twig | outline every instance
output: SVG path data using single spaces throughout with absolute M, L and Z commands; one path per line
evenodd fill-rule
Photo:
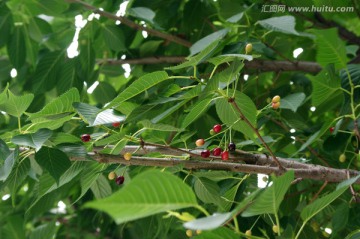
M 233 106 L 239 113 L 240 114 L 240 118 L 253 130 L 259 139 L 270 154 L 277 165 L 281 171 L 285 171 L 285 169 L 278 160 L 275 155 L 266 143 L 262 137 L 259 132 L 245 116 L 242 111 L 237 104 L 234 99 L 230 98 L 229 101 Z
M 317 199 L 320 193 L 321 193 L 328 183 L 328 181 L 325 181 L 318 191 L 313 197 L 310 201 L 309 204 L 310 204 L 315 200 Z
M 149 34 L 178 44 L 187 47 L 191 47 L 192 43 L 188 41 L 170 34 L 164 33 L 157 30 L 145 27 L 134 22 L 125 17 L 119 16 L 117 16 L 109 12 L 101 10 L 87 3 L 80 0 L 66 0 L 67 2 L 72 3 L 76 3 L 80 4 L 85 8 L 94 12 L 100 15 L 110 19 L 121 21 L 122 24 L 127 25 L 127 26 L 136 30 L 145 31 Z

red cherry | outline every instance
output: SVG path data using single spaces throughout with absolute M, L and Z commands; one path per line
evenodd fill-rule
M 201 157 L 206 158 L 208 158 L 210 155 L 210 151 L 208 150 L 203 150 L 201 153 Z
M 91 136 L 88 134 L 85 134 L 81 135 L 81 140 L 84 142 L 89 142 L 91 140 Z
M 223 151 L 221 154 L 222 161 L 223 160 L 228 160 L 229 158 L 229 152 L 227 151 Z
M 214 148 L 212 152 L 213 155 L 216 156 L 220 156 L 222 150 L 220 149 L 222 148 L 216 147 L 218 148 Z
M 116 184 L 121 185 L 123 184 L 125 180 L 124 176 L 118 176 L 116 179 Z
M 335 129 L 334 127 L 330 127 L 329 129 L 330 133 L 333 133 Z
M 112 126 L 116 128 L 120 126 L 122 124 L 119 122 L 115 122 L 111 124 L 113 125 Z
M 213 126 L 213 129 L 215 133 L 219 133 L 222 129 L 222 126 L 219 124 L 217 124 Z

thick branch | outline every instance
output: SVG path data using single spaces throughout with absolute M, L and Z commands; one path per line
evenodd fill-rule
M 248 70 L 257 70 L 262 72 L 275 71 L 275 72 L 280 71 L 299 71 L 313 73 L 317 73 L 321 71 L 321 66 L 314 62 L 299 61 L 294 63 L 286 61 L 280 61 L 258 60 L 249 61 L 245 62 L 245 68 Z M 98 64 L 122 65 L 123 64 L 150 64 L 173 63 L 171 64 L 181 63 L 185 61 L 185 56 L 160 56 L 158 57 L 150 57 L 135 59 L 126 59 L 122 60 L 118 59 L 109 59 L 105 60 L 101 59 L 98 60 Z
M 103 11 L 87 3 L 80 0 L 66 0 L 67 2 L 80 4 L 85 8 L 94 12 L 102 16 L 110 19 L 115 20 L 121 21 L 122 24 L 127 25 L 127 26 L 136 30 L 146 31 L 149 34 L 178 44 L 187 47 L 191 47 L 192 43 L 181 38 L 165 33 L 161 32 L 157 30 L 148 28 L 141 25 L 137 24 L 134 22 L 125 17 L 119 16 L 117 16 L 109 12 Z
M 252 154 L 237 150 L 235 154 L 230 156 L 229 161 L 223 161 L 218 157 L 214 157 L 209 160 L 204 160 L 199 156 L 200 150 L 191 150 L 191 155 L 198 155 L 198 157 L 193 157 L 189 160 L 182 160 L 175 157 L 178 156 L 183 155 L 186 150 L 179 151 L 174 148 L 147 146 L 145 146 L 136 152 L 137 156 L 133 156 L 130 161 L 125 161 L 121 155 L 106 155 L 98 153 L 89 153 L 89 157 L 101 163 L 117 163 L 125 165 L 137 165 L 163 167 L 171 167 L 181 165 L 187 169 L 197 170 L 201 169 L 214 170 L 223 170 L 235 172 L 239 172 L 256 174 L 260 173 L 265 174 L 280 174 L 284 172 L 278 168 L 275 162 L 271 158 L 264 154 Z M 348 179 L 348 176 L 353 177 L 359 175 L 360 172 L 354 170 L 338 169 L 316 165 L 298 162 L 291 159 L 277 157 L 281 164 L 289 170 L 294 170 L 296 178 L 312 179 L 316 180 L 332 182 L 340 182 Z M 167 155 L 174 155 L 170 158 L 159 158 L 147 157 L 141 156 L 151 152 L 158 152 Z M 126 146 L 121 153 L 134 152 L 139 146 Z M 72 157 L 71 160 L 86 160 L 82 157 Z M 360 178 L 355 182 L 360 185 Z

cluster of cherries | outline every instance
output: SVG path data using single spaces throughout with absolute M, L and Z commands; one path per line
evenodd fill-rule
M 125 177 L 121 175 L 122 176 L 117 176 L 115 172 L 113 171 L 108 174 L 108 178 L 109 180 L 113 180 L 115 179 L 116 184 L 121 185 L 124 183 L 125 179 Z
M 224 160 L 228 160 L 229 158 L 229 151 L 235 151 L 236 147 L 236 145 L 232 142 L 231 141 L 228 145 L 227 150 L 224 150 L 224 151 L 219 147 L 214 148 L 212 151 L 212 155 L 215 156 L 221 156 L 221 159 Z M 219 124 L 215 124 L 217 125 L 214 125 L 212 130 L 210 130 L 210 134 L 216 134 L 221 132 L 222 128 L 223 127 Z M 201 152 L 201 157 L 206 158 L 210 157 L 211 153 L 210 150 L 206 149 L 202 151 Z M 195 143 L 197 147 L 200 147 L 204 145 L 205 144 L 205 140 L 203 139 L 197 139 Z

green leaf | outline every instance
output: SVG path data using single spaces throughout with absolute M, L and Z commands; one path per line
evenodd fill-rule
M 47 140 L 51 137 L 52 133 L 52 131 L 47 129 L 40 129 L 40 130 L 33 134 L 29 134 L 19 135 L 14 136 L 11 141 L 15 144 L 19 145 L 20 146 L 26 146 L 34 148 L 37 152 Z
M 80 182 L 81 188 L 81 193 L 74 203 L 76 202 L 84 196 L 85 194 L 100 176 L 100 172 L 107 166 L 104 164 L 99 164 L 96 160 L 95 162 L 91 162 L 87 163 L 85 170 L 84 168 L 84 173 L 82 174 Z
M 80 96 L 78 90 L 75 88 L 73 88 L 68 91 L 47 104 L 45 106 L 42 110 L 36 113 L 31 114 L 27 114 L 29 115 L 29 119 L 32 120 L 40 117 L 45 118 L 56 118 L 66 113 L 70 113 L 74 112 L 74 107 L 71 105 L 75 102 L 79 102 L 80 100 Z
M 8 147 L 5 142 L 1 139 L 0 140 L 0 166 L 4 160 L 5 161 L 6 158 L 10 155 L 10 151 Z
M 353 231 L 349 234 L 347 236 L 345 239 L 360 239 L 360 229 L 356 229 L 358 230 Z
M 116 25 L 102 25 L 102 33 L 107 46 L 112 50 L 116 51 L 117 52 L 126 50 L 125 42 L 125 38 L 123 33 L 120 27 Z
M 60 79 L 59 76 L 60 76 L 59 72 L 60 68 L 63 63 L 65 59 L 65 55 L 64 51 L 60 52 L 61 51 L 50 52 L 45 54 L 39 61 L 36 68 L 35 73 L 33 84 L 33 91 L 39 94 L 49 90 L 53 88 Z
M 141 7 L 134 7 L 136 8 L 131 8 L 127 10 L 127 14 L 128 14 L 137 18 L 139 18 L 147 21 L 153 24 L 154 24 L 154 20 L 153 22 L 155 16 L 155 12 L 149 8 Z
M 276 214 L 282 201 L 294 178 L 294 171 L 288 171 L 283 175 L 275 179 L 274 180 L 272 185 L 264 190 L 264 192 L 247 208 L 245 210 L 242 214 L 242 216 L 247 217 L 252 216 L 269 213 Z
M 6 224 L 4 228 L 3 227 L 3 232 L 5 236 L 5 238 L 14 239 L 25 239 L 25 231 L 23 225 L 25 222 L 24 223 L 24 218 L 20 215 L 11 215 L 6 217 Z
M 336 96 L 336 92 L 340 89 L 340 81 L 337 75 L 335 75 L 335 71 L 333 67 L 331 66 L 327 66 L 326 68 L 321 71 L 318 75 L 314 76 L 307 76 L 309 77 L 311 81 L 313 86 L 312 99 L 312 103 L 314 106 L 318 106 L 323 103 L 330 100 L 334 97 Z
M 196 197 L 189 186 L 187 185 L 180 179 L 168 172 L 161 172 L 157 170 L 150 170 L 136 176 L 130 183 L 126 185 L 120 190 L 107 198 L 87 203 L 85 207 L 104 211 L 114 218 L 117 224 L 122 223 L 152 215 L 170 210 L 175 210 L 195 206 L 197 205 Z
M 186 129 L 188 125 L 189 125 L 195 121 L 198 118 L 205 112 L 206 112 L 209 106 L 213 99 L 211 98 L 207 98 L 203 100 L 199 102 L 198 102 L 193 106 L 191 110 L 186 116 L 182 123 L 181 128 Z
M 312 203 L 306 206 L 302 211 L 300 215 L 303 221 L 306 222 L 309 220 L 326 207 L 340 196 L 347 190 L 349 186 L 345 186 L 332 192 L 327 195 L 317 199 Z
M 220 196 L 220 188 L 215 182 L 210 180 L 206 178 L 199 178 L 195 181 L 194 186 L 194 190 L 198 198 L 205 203 L 212 203 L 216 205 L 220 205 L 221 204 L 223 200 Z
M 1 48 L 7 43 L 9 38 L 11 35 L 11 29 L 13 25 L 12 15 L 10 9 L 9 9 L 4 1 L 3 0 L 0 4 L 0 27 L 2 36 L 0 39 L 0 48 Z M 0 68 L 1 70 L 1 66 Z
M 192 56 L 202 51 L 211 44 L 222 39 L 229 31 L 229 29 L 225 29 L 227 28 L 220 30 L 210 34 L 194 43 L 190 48 L 190 56 Z
M 216 213 L 210 216 L 198 219 L 188 222 L 184 223 L 184 227 L 185 227 L 192 230 L 212 230 L 217 228 L 220 227 L 232 217 L 232 212 L 227 212 L 229 213 Z
M 22 129 L 23 131 L 28 132 L 35 132 L 40 129 L 46 128 L 52 130 L 53 130 L 57 129 L 65 124 L 65 123 L 70 121 L 75 115 L 76 114 L 72 114 L 64 117 L 56 118 L 48 117 L 50 118 L 37 118 L 33 120 L 31 124 L 25 125 Z
M 239 239 L 239 234 L 235 233 L 233 229 L 225 228 L 227 227 L 223 227 L 215 230 L 209 231 L 205 231 L 200 234 L 193 237 L 191 238 L 198 239 Z
M 240 54 L 226 54 L 222 55 L 216 56 L 210 59 L 207 61 L 215 65 L 216 67 L 223 63 L 230 62 L 237 60 L 243 60 L 252 61 L 254 57 L 255 56 L 250 55 Z
M 3 102 L 0 103 L 0 110 L 7 112 L 7 113 L 16 117 L 20 117 L 26 110 L 30 105 L 33 99 L 34 99 L 34 95 L 32 94 L 27 94 L 20 96 L 16 96 L 9 90 L 7 90 L 7 94 L 2 93 L 2 95 L 0 98 L 2 98 L 6 97 Z
M 263 27 L 269 30 L 276 31 L 274 32 L 279 32 L 287 34 L 295 35 L 299 35 L 299 34 L 295 29 L 295 18 L 292 16 L 282 16 L 280 17 L 274 17 L 258 21 L 257 23 L 258 23 Z
M 25 64 L 26 58 L 26 51 L 25 36 L 23 30 L 24 25 L 15 25 L 14 28 L 13 33 L 11 36 L 10 40 L 8 41 L 7 48 L 8 54 L 10 61 L 17 70 L 21 70 L 19 69 Z
M 56 227 L 55 222 L 48 222 L 50 223 L 43 224 L 37 227 L 33 230 L 32 231 L 30 235 L 30 239 L 45 239 L 54 238 L 56 233 Z
M 103 111 L 100 109 L 94 106 L 89 105 L 84 103 L 74 103 L 73 105 L 76 110 L 78 113 L 84 120 L 86 122 L 91 126 L 95 126 L 99 125 L 110 124 L 116 122 L 122 122 L 125 120 L 125 116 L 122 115 L 118 113 L 114 110 L 112 109 L 108 109 Z
M 71 165 L 70 161 L 65 153 L 57 149 L 45 147 L 42 147 L 35 155 L 35 159 L 39 165 L 46 169 L 54 179 L 58 182 L 59 182 L 60 177 Z
M 45 0 L 31 0 L 27 2 L 27 6 L 31 12 L 31 13 L 35 15 L 44 14 L 50 16 L 64 16 L 60 14 L 65 11 L 68 7 L 68 3 L 61 1 L 55 0 L 51 1 Z
M 105 104 L 113 99 L 117 94 L 115 90 L 112 85 L 106 82 L 99 82 L 98 86 L 95 89 L 92 94 L 96 102 L 103 104 Z
M 143 120 L 138 123 L 142 125 L 143 125 L 144 129 L 154 130 L 159 131 L 170 132 L 174 132 L 181 131 L 181 129 L 174 127 L 170 125 L 162 124 L 155 124 L 148 120 Z
M 204 61 L 208 58 L 215 52 L 216 48 L 218 45 L 218 41 L 215 41 L 208 46 L 198 54 L 194 56 L 187 58 L 187 61 L 176 66 L 168 67 L 164 69 L 173 70 L 177 70 L 189 67 L 193 67 Z
M 332 226 L 333 232 L 337 232 L 343 229 L 347 226 L 349 218 L 349 205 L 345 204 L 347 203 L 343 203 L 338 206 L 337 206 L 332 218 Z
M 100 174 L 96 181 L 91 185 L 91 190 L 93 193 L 96 199 L 99 199 L 107 197 L 111 195 L 112 191 L 111 187 L 109 183 L 109 180 L 104 176 Z
M 4 163 L 0 169 L 0 181 L 4 181 L 7 179 L 11 172 L 13 167 L 15 164 L 17 158 L 19 154 L 19 152 L 18 148 L 14 148 L 16 149 L 6 158 Z
M 149 73 L 141 77 L 137 80 L 134 82 L 123 91 L 112 101 L 104 109 L 108 109 L 112 107 L 116 107 L 123 102 L 133 97 L 154 86 L 168 79 L 169 78 L 168 74 L 164 71 L 156 71 L 158 72 Z
M 219 117 L 223 123 L 235 130 L 241 132 L 251 139 L 255 139 L 254 132 L 244 121 L 240 120 L 240 116 L 238 111 L 233 107 L 231 103 L 229 103 L 227 99 L 223 98 L 216 100 L 216 110 Z M 257 110 L 255 105 L 250 98 L 246 95 L 237 91 L 235 94 L 235 101 L 238 106 L 244 115 L 249 121 L 253 127 L 256 127 L 256 120 Z M 229 92 L 230 96 L 232 93 L 230 90 Z
M 338 28 L 330 28 L 332 29 L 320 30 L 315 30 L 311 31 L 316 35 L 315 41 L 317 49 L 316 61 L 322 66 L 324 67 L 330 64 L 335 64 L 336 69 L 345 68 L 347 63 L 346 50 L 344 42 L 339 38 L 338 32 Z
M 293 111 L 294 112 L 296 112 L 299 107 L 301 106 L 304 101 L 306 97 L 307 96 L 303 93 L 295 93 L 282 98 L 281 99 L 281 103 L 280 108 L 285 109 L 289 109 Z

